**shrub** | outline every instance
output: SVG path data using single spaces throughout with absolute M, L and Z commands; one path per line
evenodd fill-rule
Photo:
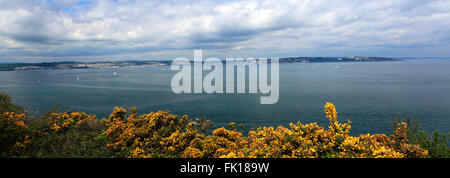
M 127 109 L 115 107 L 109 117 L 99 120 L 95 116 L 80 112 L 68 112 L 59 113 L 54 109 L 40 118 L 30 117 L 25 114 L 10 111 L 13 107 L 5 107 L 8 111 L 0 113 L 0 157 L 117 157 L 140 158 L 287 158 L 413 158 L 436 157 L 448 157 L 449 152 L 446 135 L 435 132 L 430 137 L 423 131 L 418 131 L 418 124 L 410 121 L 402 122 L 398 121 L 394 122 L 394 130 L 391 136 L 383 134 L 364 134 L 357 137 L 349 135 L 352 122 L 340 123 L 335 107 L 332 103 L 326 103 L 324 108 L 325 116 L 329 122 L 329 126 L 325 128 L 320 126 L 316 123 L 303 124 L 299 122 L 295 124 L 291 123 L 288 128 L 282 126 L 276 127 L 261 127 L 251 131 L 246 136 L 241 132 L 237 130 L 236 123 L 232 122 L 228 125 L 229 129 L 223 127 L 207 133 L 213 123 L 204 119 L 191 119 L 187 116 L 179 117 L 167 111 L 152 112 L 138 116 L 136 108 Z M 10 97 L 4 97 L 1 102 L 6 105 L 10 105 Z M 243 126 L 239 125 L 242 130 Z
M 59 158 L 82 157 L 114 157 L 114 152 L 106 147 L 106 137 L 101 130 L 107 128 L 99 122 L 94 115 L 88 115 L 83 113 L 67 111 L 63 113 L 50 113 L 45 117 L 38 119 L 29 118 L 28 123 L 30 126 L 30 137 L 33 142 L 24 153 L 28 157 L 44 157 L 49 158 L 54 157 Z
M 25 111 L 19 106 L 15 105 L 11 103 L 11 97 L 3 93 L 0 93 L 0 113 L 7 112 L 22 113 Z
M 133 158 L 138 157 L 181 157 L 183 152 L 188 146 L 193 139 L 204 137 L 204 134 L 198 132 L 197 122 L 192 121 L 188 116 L 179 117 L 171 114 L 167 111 L 160 111 L 142 115 L 138 117 L 137 112 L 135 108 L 131 109 L 130 114 L 127 115 L 127 111 L 125 109 L 116 107 L 107 120 L 106 118 L 101 121 L 108 126 L 106 133 L 109 139 L 107 146 L 110 147 L 124 156 Z
M 181 118 L 166 111 L 159 111 L 155 113 L 146 114 L 138 117 L 132 111 L 127 117 L 127 111 L 122 108 L 115 108 L 109 118 L 103 121 L 109 127 L 106 133 L 109 139 L 108 146 L 125 156 L 134 158 L 141 157 L 181 157 L 204 158 L 233 158 L 237 157 L 246 158 L 325 158 L 329 157 L 346 158 L 401 158 L 406 157 L 423 158 L 429 153 L 419 145 L 408 144 L 406 123 L 400 121 L 390 138 L 384 134 L 362 135 L 358 137 L 349 136 L 351 122 L 341 123 L 337 122 L 337 113 L 333 104 L 327 103 L 324 110 L 330 124 L 327 130 L 316 123 L 304 124 L 290 124 L 290 128 L 279 126 L 276 130 L 272 127 L 265 127 L 250 131 L 245 138 L 241 132 L 236 131 L 235 123 L 229 123 L 230 130 L 223 128 L 219 128 L 213 131 L 211 135 L 206 135 L 198 131 L 198 123 L 191 120 L 185 115 Z
M 440 133 L 440 131 L 434 131 L 429 135 L 423 130 L 419 130 L 420 122 L 412 120 L 409 116 L 404 122 L 408 126 L 406 134 L 408 139 L 408 143 L 418 145 L 425 149 L 429 151 L 428 157 L 433 158 L 450 158 L 450 149 L 448 145 L 449 134 Z M 394 128 L 400 122 L 400 118 L 394 121 Z
M 21 151 L 27 147 L 30 142 L 30 138 L 27 134 L 27 130 L 28 126 L 24 122 L 25 114 L 19 114 L 12 112 L 5 112 L 0 114 L 0 157 L 7 157 L 16 156 L 17 152 Z

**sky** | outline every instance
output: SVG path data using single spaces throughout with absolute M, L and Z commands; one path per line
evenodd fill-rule
M 130 0 L 0 0 L 0 62 L 84 61 L 127 60 L 171 60 L 177 57 L 193 57 L 193 49 L 203 49 L 204 57 L 278 57 L 301 56 L 371 56 L 394 57 L 450 57 L 450 0 L 288 0 L 250 0 L 246 1 L 226 0 L 195 1 L 179 0 L 150 1 Z

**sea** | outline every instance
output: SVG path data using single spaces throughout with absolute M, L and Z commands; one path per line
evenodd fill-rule
M 429 132 L 436 130 L 443 132 L 450 132 L 450 59 L 414 59 L 410 60 L 383 62 L 347 62 L 325 63 L 285 63 L 279 65 L 279 101 L 275 104 L 260 104 L 261 93 L 252 94 L 246 93 L 236 94 L 175 94 L 171 88 L 171 80 L 177 71 L 172 71 L 170 66 L 150 66 L 111 68 L 4 71 L 0 71 L 0 91 L 13 97 L 13 103 L 24 107 L 28 113 L 38 116 L 60 104 L 59 111 L 80 111 L 95 115 L 99 118 L 108 117 L 115 106 L 127 108 L 136 107 L 140 114 L 164 110 L 168 110 L 177 115 L 187 115 L 191 118 L 203 118 L 213 121 L 214 128 L 226 126 L 230 122 L 244 125 L 246 131 L 265 126 L 287 126 L 291 123 L 310 123 L 315 122 L 324 127 L 328 127 L 328 121 L 323 111 L 326 102 L 332 102 L 336 107 L 338 114 L 338 121 L 343 122 L 352 121 L 351 135 L 382 133 L 388 134 L 392 132 L 392 121 L 398 118 L 404 119 L 410 117 L 414 120 L 421 122 L 421 128 Z

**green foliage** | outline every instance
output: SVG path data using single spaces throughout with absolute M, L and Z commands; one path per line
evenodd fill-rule
M 52 130 L 48 116 L 43 118 L 33 119 L 29 118 L 27 124 L 31 133 L 30 137 L 32 141 L 27 147 L 27 149 L 23 152 L 23 156 L 28 157 L 51 158 L 82 158 L 115 157 L 113 151 L 106 147 L 107 139 L 106 135 L 102 131 L 105 127 L 98 120 L 93 120 L 90 124 L 86 124 L 74 127 L 69 127 L 65 130 L 56 132 Z
M 19 106 L 15 105 L 11 103 L 11 97 L 3 93 L 0 93 L 0 113 L 7 112 L 11 112 L 20 113 L 24 112 L 23 108 L 22 108 Z
M 415 121 L 410 117 L 404 119 L 408 126 L 407 137 L 410 144 L 420 145 L 424 149 L 428 150 L 428 157 L 433 158 L 450 158 L 450 147 L 448 147 L 448 141 L 450 133 L 445 134 L 438 131 L 433 131 L 430 135 L 425 131 L 420 129 L 420 125 L 421 125 L 420 121 Z M 394 120 L 394 124 L 399 122 L 399 119 Z
M 79 124 L 74 123 L 70 126 L 59 131 L 55 131 L 52 124 L 52 120 L 57 116 L 65 115 L 71 118 L 70 114 L 75 114 L 71 112 L 56 114 L 59 108 L 59 105 L 56 106 L 41 117 L 34 117 L 24 114 L 22 108 L 11 103 L 11 97 L 0 92 L 0 157 L 32 157 L 47 158 L 92 157 L 116 157 L 116 153 L 106 146 L 108 140 L 103 130 L 106 129 L 105 125 L 100 123 L 99 119 L 87 119 Z M 82 115 L 85 113 L 75 113 L 79 118 L 86 118 L 87 115 Z
M 27 131 L 27 127 L 24 123 L 23 120 L 25 116 L 24 114 L 20 114 L 9 112 L 0 113 L 0 157 L 15 157 L 16 153 L 20 151 L 24 147 L 24 143 L 28 141 Z

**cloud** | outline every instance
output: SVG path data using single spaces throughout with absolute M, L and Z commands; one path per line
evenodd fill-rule
M 419 0 L 395 0 L 359 1 L 337 0 L 272 1 L 161 1 L 117 0 L 101 0 L 97 1 L 79 0 L 20 0 L 12 1 L 0 0 L 0 61 L 26 61 L 99 60 L 144 59 L 171 59 L 180 55 L 191 55 L 192 49 L 199 48 L 207 50 L 209 54 L 218 57 L 226 57 L 232 55 L 240 55 L 240 57 L 331 56 L 374 55 L 383 56 L 449 56 L 450 26 L 450 2 L 446 0 L 423 1 Z

